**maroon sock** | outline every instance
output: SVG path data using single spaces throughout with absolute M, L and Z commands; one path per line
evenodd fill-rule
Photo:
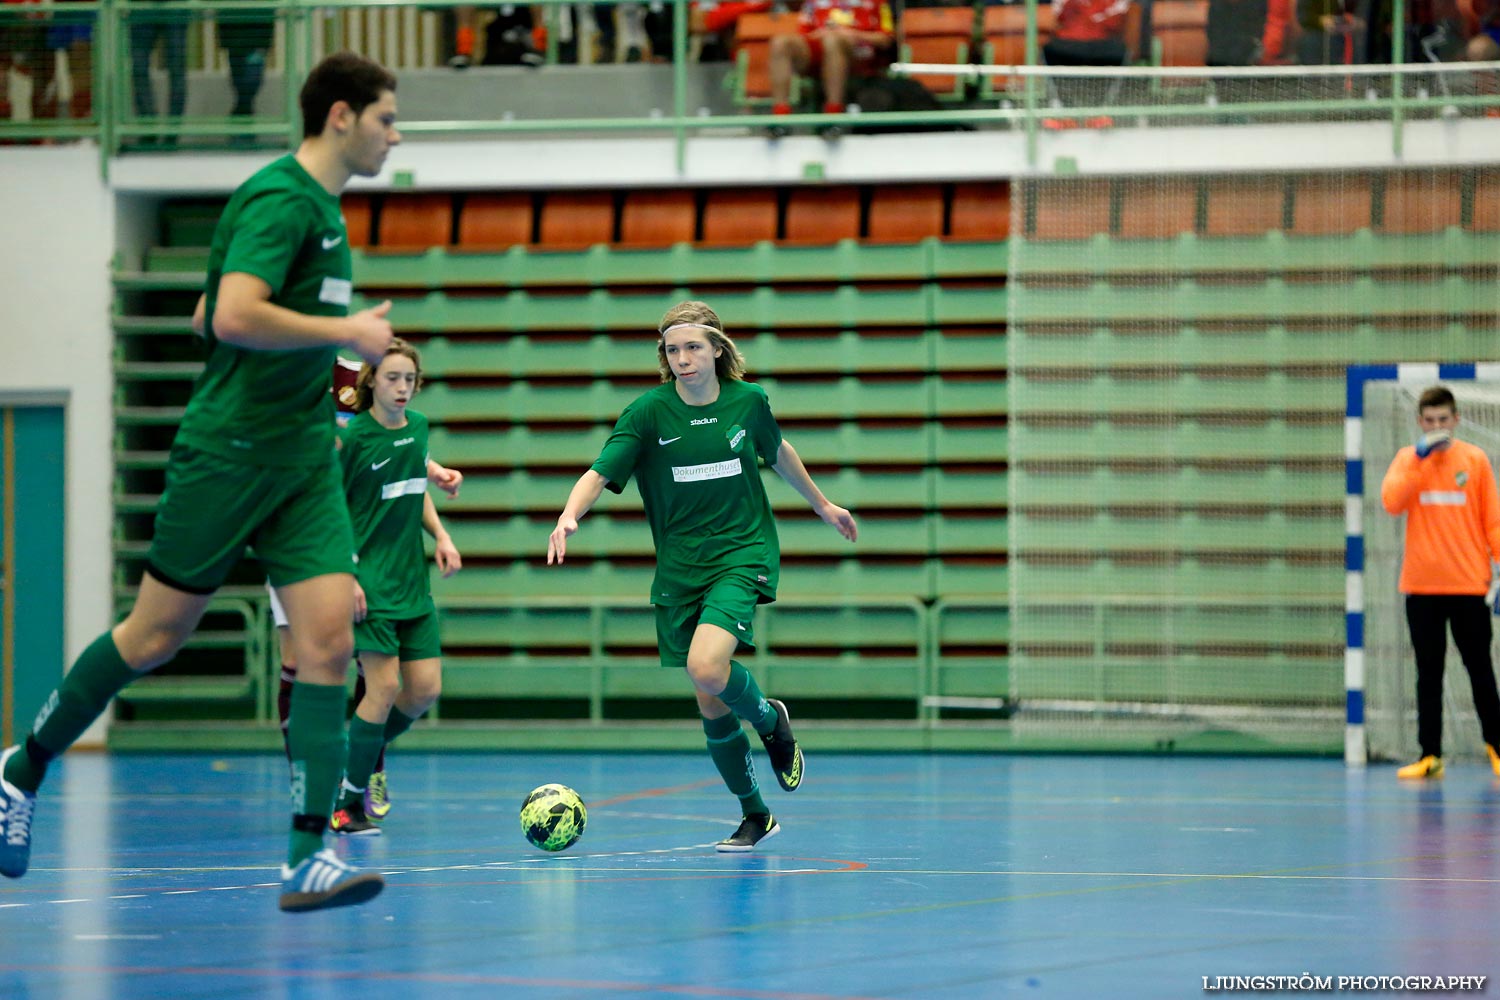
M 291 694 L 296 675 L 296 669 L 283 663 L 281 667 L 277 706 L 280 729 L 285 753 L 290 761 L 290 751 L 288 733 L 288 723 L 290 712 Z

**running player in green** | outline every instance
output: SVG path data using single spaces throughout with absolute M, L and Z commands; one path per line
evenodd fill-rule
M 408 729 L 437 699 L 441 689 L 439 632 L 421 535 L 424 526 L 435 539 L 435 559 L 444 578 L 461 569 L 461 556 L 442 526 L 429 491 L 428 420 L 407 406 L 421 386 L 420 354 L 414 347 L 397 337 L 377 366 L 365 365 L 358 376 L 356 414 L 341 432 L 339 453 L 344 491 L 353 522 L 357 561 L 354 619 L 355 649 L 364 669 L 366 690 L 350 722 L 343 791 L 330 825 L 340 835 L 378 835 L 380 831 L 367 814 L 366 789 L 383 748 Z
M 322 845 L 343 759 L 345 678 L 351 657 L 354 595 L 351 526 L 337 476 L 330 370 L 339 348 L 378 363 L 392 339 L 387 303 L 351 314 L 351 259 L 338 196 L 352 176 L 375 176 L 399 138 L 394 76 L 376 62 L 342 52 L 313 67 L 299 95 L 305 135 L 296 153 L 276 160 L 248 179 L 229 200 L 213 236 L 205 291 L 193 320 L 210 345 L 206 368 L 197 381 L 171 451 L 147 566 L 131 613 L 84 651 L 43 706 L 24 742 L 0 753 L 0 874 L 14 878 L 28 870 L 36 795 L 48 763 L 74 743 L 125 684 L 171 659 L 193 633 L 208 603 L 249 544 L 263 565 L 289 617 L 299 670 L 289 726 L 293 802 L 288 860 L 282 871 L 281 910 L 298 911 L 364 902 L 382 890 L 382 877 L 348 866 Z
M 617 494 L 635 476 L 658 554 L 652 592 L 661 665 L 685 669 L 694 686 L 711 757 L 730 791 L 740 799 L 744 819 L 735 833 L 715 846 L 719 852 L 747 852 L 780 829 L 760 793 L 741 720 L 748 721 L 763 740 L 781 788 L 794 792 L 803 780 L 804 762 L 784 703 L 764 697 L 752 675 L 732 656 L 754 646 L 754 607 L 776 600 L 780 561 L 779 540 L 758 465 L 766 462 L 830 525 L 852 543 L 858 535 L 854 516 L 822 495 L 791 445 L 783 439 L 763 388 L 743 380 L 745 362 L 714 311 L 702 302 L 686 301 L 669 310 L 659 325 L 658 364 L 663 384 L 639 397 L 622 414 L 595 464 L 575 483 L 548 543 L 548 565 L 564 561 L 567 540 L 606 487 Z

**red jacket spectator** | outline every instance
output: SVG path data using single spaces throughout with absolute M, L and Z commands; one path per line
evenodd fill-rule
M 1131 0 L 1053 0 L 1052 4 L 1055 20 L 1054 38 L 1077 42 L 1091 42 L 1115 40 L 1122 35 Z
M 882 0 L 805 0 L 800 12 L 800 26 L 805 35 L 830 25 L 864 31 L 881 33 L 894 36 L 894 20 L 889 6 Z

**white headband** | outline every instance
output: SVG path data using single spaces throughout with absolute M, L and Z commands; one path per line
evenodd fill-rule
M 672 325 L 661 331 L 660 335 L 664 337 L 667 334 L 678 330 L 687 329 L 698 329 L 723 333 L 717 328 L 709 325 L 691 322 L 683 322 Z

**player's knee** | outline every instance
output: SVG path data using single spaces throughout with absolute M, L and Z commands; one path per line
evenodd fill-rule
M 145 672 L 160 666 L 173 658 L 184 645 L 191 634 L 191 630 L 181 630 L 171 627 L 154 627 L 142 630 L 131 630 L 116 635 L 116 642 L 122 657 L 131 668 L 139 672 Z
M 389 677 L 367 670 L 365 675 L 366 699 L 388 709 L 394 705 L 401 690 L 399 679 L 395 677 Z
M 730 667 L 728 662 L 709 656 L 690 653 L 686 663 L 686 671 L 697 689 L 708 694 L 716 696 L 724 690 L 728 680 Z
M 441 679 L 439 675 L 428 678 L 411 679 L 407 687 L 408 696 L 414 707 L 418 709 L 417 715 L 427 710 L 437 701 L 441 694 Z

